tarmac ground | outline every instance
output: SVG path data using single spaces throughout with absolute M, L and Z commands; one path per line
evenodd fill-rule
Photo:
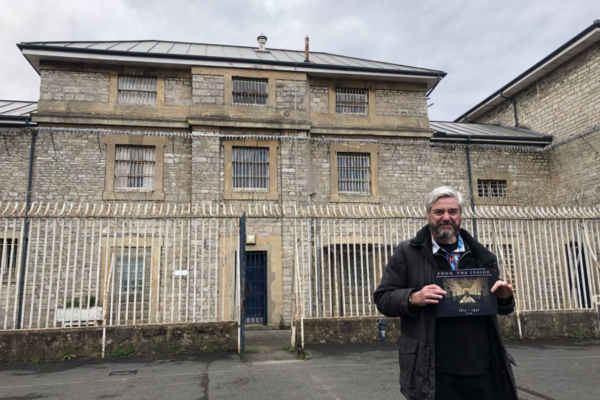
M 247 332 L 247 361 L 242 363 L 235 352 L 141 356 L 110 358 L 104 361 L 95 359 L 40 363 L 0 364 L 0 399 L 246 399 L 300 399 L 403 399 L 399 393 L 397 351 L 394 343 L 382 343 L 339 345 L 319 345 L 307 346 L 306 351 L 310 356 L 309 360 L 300 360 L 296 354 L 283 350 L 289 343 L 289 331 Z M 507 342 L 508 350 L 515 356 L 518 366 L 514 368 L 521 400 L 556 400 L 560 399 L 597 400 L 600 396 L 600 340 L 559 339 L 550 341 L 532 340 Z

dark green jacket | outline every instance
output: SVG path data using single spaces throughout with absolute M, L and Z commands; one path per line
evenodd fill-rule
M 401 393 L 409 400 L 435 400 L 435 373 L 436 305 L 430 305 L 423 307 L 409 307 L 408 300 L 410 294 L 434 283 L 434 275 L 438 267 L 432 251 L 430 227 L 426 226 L 417 233 L 415 238 L 400 243 L 386 267 L 379 286 L 374 294 L 375 302 L 379 311 L 387 317 L 401 317 L 401 326 L 402 334 L 397 343 L 399 351 Z M 514 364 L 514 360 L 504 346 L 496 316 L 490 316 L 490 322 L 493 326 L 492 351 L 492 368 L 499 400 L 513 400 L 518 398 L 513 374 L 510 362 Z M 498 271 L 497 258 L 466 231 L 461 229 L 460 233 L 467 250 L 458 262 L 461 269 L 492 268 Z M 498 302 L 499 314 L 503 315 L 513 313 L 515 305 L 513 296 L 506 300 Z

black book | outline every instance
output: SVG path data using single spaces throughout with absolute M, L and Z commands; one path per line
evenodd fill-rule
M 448 271 L 437 271 L 434 279 L 434 283 L 444 290 L 446 293 L 437 305 L 437 316 L 440 318 L 445 317 L 474 316 L 493 315 L 498 313 L 498 307 L 496 293 L 491 293 L 491 289 L 496 280 L 496 275 L 494 269 L 485 269 L 468 269 Z

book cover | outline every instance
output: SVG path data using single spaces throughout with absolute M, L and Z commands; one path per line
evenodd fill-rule
M 437 271 L 434 279 L 434 283 L 444 290 L 446 293 L 437 305 L 437 316 L 440 318 L 447 317 L 492 315 L 498 313 L 498 308 L 497 299 L 495 293 L 491 293 L 491 289 L 496 280 L 495 271 L 492 269 L 468 269 L 464 270 Z

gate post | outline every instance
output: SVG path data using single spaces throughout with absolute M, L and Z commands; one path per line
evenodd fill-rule
M 239 269 L 240 297 L 239 301 L 240 307 L 239 328 L 238 332 L 239 338 L 239 346 L 238 351 L 241 359 L 243 360 L 245 356 L 245 312 L 246 302 L 245 298 L 246 290 L 245 274 L 246 266 L 246 252 L 245 248 L 246 238 L 246 214 L 244 211 L 239 223 L 239 232 L 238 245 Z

